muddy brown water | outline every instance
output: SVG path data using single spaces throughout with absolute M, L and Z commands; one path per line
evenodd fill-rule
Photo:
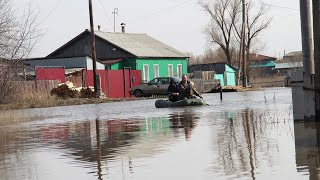
M 320 165 L 317 125 L 313 124 L 294 123 L 292 115 L 291 92 L 290 88 L 272 88 L 259 91 L 232 93 L 223 93 L 223 101 L 219 101 L 219 94 L 205 94 L 204 98 L 210 106 L 156 109 L 154 105 L 155 99 L 92 105 L 86 105 L 7 111 L 0 111 L 1 118 L 12 119 L 22 122 L 0 127 L 0 179 L 47 179 L 88 179 L 139 180 L 146 179 L 159 180 L 239 179 L 317 179 Z

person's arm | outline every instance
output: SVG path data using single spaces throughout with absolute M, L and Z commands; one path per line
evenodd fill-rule
M 192 88 L 193 91 L 195 95 L 201 98 L 203 98 L 201 94 L 197 91 L 196 91 L 194 87 L 190 82 L 189 87 Z
M 171 95 L 172 94 L 171 90 L 171 86 L 169 84 L 167 91 L 167 95 Z

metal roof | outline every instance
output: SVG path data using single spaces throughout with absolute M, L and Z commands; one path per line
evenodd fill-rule
M 276 57 L 272 57 L 259 54 L 250 54 L 250 60 L 255 61 L 272 61 L 278 59 Z
M 303 67 L 303 63 L 301 62 L 291 62 L 289 63 L 276 63 L 275 65 L 275 69 L 287 69 L 296 68 Z
M 268 61 L 266 62 L 257 62 L 259 63 L 255 62 L 251 62 L 253 63 L 249 66 L 255 68 L 270 67 L 275 67 L 275 63 L 272 61 Z
M 112 33 L 108 32 L 96 31 L 95 34 L 99 37 L 125 50 L 138 57 L 163 57 L 180 58 L 184 58 L 188 57 L 188 56 L 181 52 L 145 34 L 122 33 Z
M 301 51 L 294 51 L 296 52 L 291 52 L 285 55 L 285 57 L 298 56 L 302 56 L 303 54 L 303 52 Z

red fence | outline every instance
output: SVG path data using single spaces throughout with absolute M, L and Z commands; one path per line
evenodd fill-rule
M 130 97 L 129 91 L 131 87 L 141 84 L 141 71 L 137 70 L 97 70 L 97 74 L 100 75 L 101 88 L 103 92 L 108 97 L 119 98 Z M 93 86 L 93 71 L 91 70 L 85 70 L 84 72 L 85 86 Z
M 37 67 L 36 70 L 36 80 L 60 80 L 61 83 L 65 83 L 65 69 L 62 67 Z
M 97 70 L 97 73 L 100 77 L 101 88 L 103 93 L 108 97 L 117 98 L 123 98 L 130 97 L 129 92 L 130 88 L 141 84 L 141 70 L 131 70 L 127 69 L 125 70 Z M 93 86 L 93 70 L 84 70 L 77 76 L 69 77 L 65 78 L 65 73 L 64 68 L 37 68 L 36 70 L 37 80 L 60 80 L 63 84 L 66 80 L 72 82 L 76 86 L 81 88 L 82 84 L 86 87 Z

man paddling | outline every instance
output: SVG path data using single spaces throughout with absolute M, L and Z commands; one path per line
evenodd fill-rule
M 183 75 L 182 78 L 182 80 L 178 85 L 179 94 L 183 97 L 188 99 L 192 98 L 196 98 L 192 95 L 195 95 L 201 98 L 203 98 L 200 93 L 197 92 L 194 88 L 193 82 L 192 84 L 188 79 L 187 75 Z

